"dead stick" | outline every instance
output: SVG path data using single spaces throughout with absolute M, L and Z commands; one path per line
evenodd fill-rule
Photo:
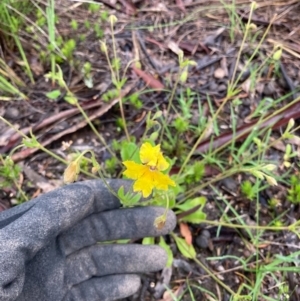
M 44 147 L 66 135 L 74 132 L 81 128 L 85 127 L 88 121 L 84 120 L 80 122 L 80 123 L 73 126 L 59 133 L 58 133 L 47 140 L 43 142 L 40 144 Z M 26 148 L 21 151 L 16 153 L 12 156 L 12 161 L 17 162 L 23 160 L 27 157 L 31 155 L 39 150 L 39 148 L 34 148 L 30 149 Z M 119 102 L 119 97 L 109 103 L 109 104 L 105 105 L 93 114 L 88 117 L 91 121 L 103 115 L 104 114 L 117 103 Z M 128 94 L 132 87 L 130 86 L 125 88 L 122 92 L 120 97 L 122 97 L 122 98 Z

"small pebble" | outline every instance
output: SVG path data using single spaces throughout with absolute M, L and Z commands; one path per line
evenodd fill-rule
M 248 249 L 244 249 L 243 254 L 246 258 L 250 257 L 252 254 L 251 253 Z
M 274 94 L 275 88 L 274 83 L 275 82 L 271 81 L 267 84 L 266 84 L 263 90 L 263 94 L 266 96 L 272 96 Z
M 174 259 L 173 262 L 173 266 L 176 268 L 180 269 L 185 272 L 188 273 L 189 273 L 193 272 L 193 268 L 192 267 L 187 261 L 180 259 Z
M 19 117 L 19 110 L 17 108 L 13 107 L 8 107 L 5 112 L 4 115 L 5 118 L 10 119 L 17 119 L 15 118 Z
M 282 88 L 287 89 L 288 87 L 288 86 L 284 78 L 280 77 L 278 81 L 279 84 Z
M 227 85 L 223 84 L 220 84 L 217 89 L 219 91 L 217 92 L 222 92 L 227 90 Z
M 220 79 L 224 78 L 226 74 L 225 70 L 221 68 L 217 68 L 214 72 L 214 76 L 215 78 Z
M 232 178 L 226 178 L 221 181 L 221 182 L 224 187 L 230 191 L 236 193 L 238 188 L 237 183 L 237 181 Z
M 200 235 L 196 238 L 195 242 L 197 246 L 204 249 L 208 247 L 209 247 L 210 239 L 210 232 L 207 230 L 203 230 Z
M 201 235 L 205 237 L 210 238 L 211 236 L 209 231 L 204 229 L 201 233 Z
M 215 81 L 211 81 L 209 85 L 209 89 L 210 91 L 214 91 L 217 90 L 218 86 L 216 82 Z

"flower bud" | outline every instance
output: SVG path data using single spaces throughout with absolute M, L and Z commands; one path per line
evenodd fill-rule
M 110 23 L 113 25 L 118 21 L 117 17 L 114 15 L 110 15 L 109 18 Z
M 166 221 L 166 216 L 164 215 L 160 215 L 162 216 L 157 217 L 154 222 L 154 226 L 159 230 L 162 230 L 165 225 Z
M 282 48 L 280 48 L 274 52 L 273 56 L 273 60 L 278 61 L 281 59 L 282 53 Z
M 80 166 L 79 168 L 79 163 L 76 159 L 75 161 L 73 161 L 69 164 L 64 173 L 63 179 L 64 183 L 71 183 L 77 180 L 77 179 L 79 172 Z

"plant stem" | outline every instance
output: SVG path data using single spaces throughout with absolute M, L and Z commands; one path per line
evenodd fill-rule
M 130 142 L 130 137 L 127 127 L 127 125 L 124 112 L 122 100 L 121 93 L 120 89 L 119 91 L 119 104 L 120 108 L 121 116 L 123 123 L 124 129 L 126 136 L 128 142 Z
M 180 78 L 180 74 L 179 72 L 179 77 L 178 75 L 174 86 L 172 90 L 170 98 L 168 104 L 167 111 L 165 117 L 166 121 L 167 119 L 172 105 L 176 90 L 177 90 L 177 87 L 179 83 Z M 165 127 L 162 127 L 159 141 L 159 143 L 160 145 L 163 139 L 163 136 Z M 180 73 L 182 71 L 180 68 Z
M 214 274 L 208 267 L 199 260 L 196 258 L 193 259 L 203 270 L 221 286 L 234 297 L 236 295 L 234 291 L 224 283 L 216 276 Z
M 94 133 L 98 138 L 101 142 L 107 149 L 112 156 L 112 157 L 116 157 L 114 153 L 110 148 L 103 137 L 97 130 L 94 126 L 92 122 L 90 120 L 86 113 L 82 108 L 78 102 L 76 102 L 76 105 L 79 110 L 91 128 Z M 117 160 L 119 161 L 118 158 Z

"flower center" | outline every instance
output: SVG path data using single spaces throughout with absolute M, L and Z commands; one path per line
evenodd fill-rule
M 156 169 L 156 167 L 154 166 L 149 166 L 150 171 L 155 171 Z

